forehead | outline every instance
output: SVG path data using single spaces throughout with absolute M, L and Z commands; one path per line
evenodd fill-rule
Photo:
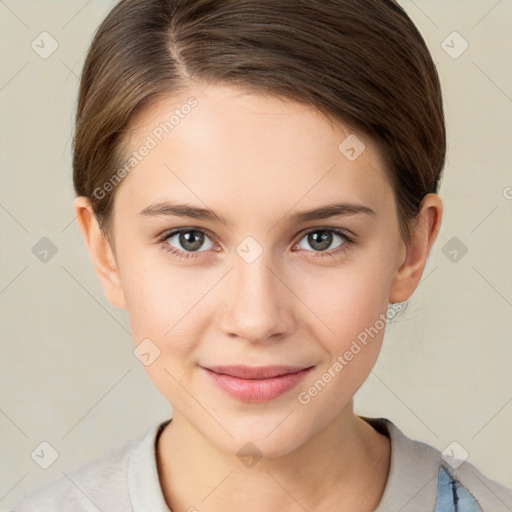
M 302 209 L 322 201 L 349 200 L 353 202 L 371 203 L 373 210 L 389 206 L 392 195 L 380 156 L 370 140 L 341 123 L 334 125 L 313 107 L 286 99 L 264 95 L 225 85 L 201 84 L 178 94 L 163 98 L 138 114 L 132 123 L 125 163 L 130 159 L 129 172 L 117 192 L 116 203 L 121 203 L 120 208 L 142 209 L 152 202 L 168 198 L 206 205 L 227 217 L 232 209 L 253 214 L 263 211 L 276 213 L 299 203 Z

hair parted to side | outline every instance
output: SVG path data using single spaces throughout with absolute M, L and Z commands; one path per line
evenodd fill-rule
M 84 65 L 79 91 L 73 147 L 73 180 L 76 194 L 88 197 L 102 231 L 112 244 L 111 221 L 116 187 L 100 195 L 94 192 L 105 185 L 126 160 L 125 143 L 135 114 L 164 96 L 186 91 L 191 79 L 235 86 L 313 106 L 328 118 L 369 137 L 376 146 L 385 163 L 387 178 L 394 191 L 402 239 L 409 239 L 411 223 L 419 213 L 423 197 L 438 190 L 446 152 L 446 137 L 441 89 L 436 68 L 423 38 L 403 9 L 393 0 L 121 0 L 108 15 L 95 34 Z

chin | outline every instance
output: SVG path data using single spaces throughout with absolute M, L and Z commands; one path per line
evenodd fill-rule
M 276 428 L 282 421 L 284 415 L 281 415 L 280 421 L 259 421 L 255 427 L 253 419 L 252 425 L 249 429 L 244 425 L 237 425 L 225 423 L 227 429 L 233 437 L 226 435 L 222 435 L 213 437 L 209 437 L 210 442 L 216 445 L 219 449 L 237 456 L 241 458 L 245 457 L 258 459 L 262 458 L 273 459 L 285 456 L 292 452 L 304 443 L 307 439 L 304 425 L 300 426 L 290 422 L 286 427 L 282 424 Z

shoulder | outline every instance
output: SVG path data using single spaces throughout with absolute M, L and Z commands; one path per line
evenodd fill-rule
M 60 479 L 40 489 L 22 500 L 7 512 L 55 512 L 63 510 L 73 510 L 74 512 L 108 510 L 112 512 L 131 510 L 128 486 L 128 467 L 131 454 L 136 448 L 139 442 L 133 442 L 117 450 L 87 464 L 68 474 L 64 474 Z
M 444 482 L 444 495 L 455 493 L 459 503 L 469 503 L 473 502 L 480 505 L 482 512 L 503 512 L 512 510 L 512 489 L 509 488 L 489 478 L 468 461 L 451 460 L 445 457 L 445 464 L 441 466 L 438 472 L 438 487 L 439 501 L 441 501 L 443 485 Z
M 385 512 L 397 510 L 404 512 L 446 512 L 450 511 L 469 512 L 510 512 L 512 508 L 512 490 L 501 484 L 487 477 L 473 465 L 466 460 L 464 461 L 449 457 L 436 448 L 423 442 L 409 438 L 394 424 L 386 418 L 369 418 L 361 417 L 381 433 L 388 435 L 391 441 L 391 461 L 387 484 L 380 504 L 375 512 Z

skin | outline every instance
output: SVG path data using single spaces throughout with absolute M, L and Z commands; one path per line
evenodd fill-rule
M 441 224 L 442 202 L 437 194 L 426 195 L 407 244 L 400 239 L 396 206 L 381 160 L 371 141 L 358 134 L 367 148 L 352 162 L 337 147 L 352 130 L 340 123 L 334 125 L 312 107 L 227 86 L 195 84 L 184 93 L 166 98 L 138 114 L 130 136 L 131 150 L 139 149 L 153 129 L 193 95 L 199 103 L 126 177 L 116 190 L 113 224 L 114 249 L 102 235 L 87 199 L 79 196 L 73 203 L 78 222 L 106 296 L 113 306 L 128 310 L 135 345 L 148 338 L 160 349 L 160 356 L 144 368 L 155 385 L 173 406 L 173 420 L 162 433 L 157 450 L 160 480 L 166 501 L 173 511 L 202 510 L 286 511 L 375 510 L 387 482 L 390 456 L 389 440 L 353 413 L 353 397 L 376 363 L 385 329 L 381 329 L 306 406 L 297 401 L 299 392 L 308 390 L 350 346 L 354 339 L 387 312 L 388 304 L 408 300 L 418 285 Z M 268 402 L 245 404 L 212 385 L 198 365 L 207 366 L 216 364 L 261 366 L 279 364 L 315 367 L 299 386 Z M 137 214 L 146 206 L 165 199 L 212 209 L 231 224 L 171 216 L 144 217 Z M 359 214 L 293 224 L 287 220 L 293 213 L 337 201 L 357 202 L 373 209 L 377 215 Z M 356 236 L 356 243 L 339 255 L 317 257 L 322 252 L 307 235 L 316 228 L 338 228 Z M 162 243 L 157 238 L 173 228 L 205 229 L 203 245 L 194 253 L 175 236 Z M 254 262 L 248 264 L 235 250 L 248 235 L 254 238 L 264 251 Z M 262 458 L 249 468 L 236 454 L 250 441 Z M 199 256 L 188 260 L 178 258 L 163 249 L 166 244 Z M 347 241 L 334 233 L 326 251 L 333 252 Z

